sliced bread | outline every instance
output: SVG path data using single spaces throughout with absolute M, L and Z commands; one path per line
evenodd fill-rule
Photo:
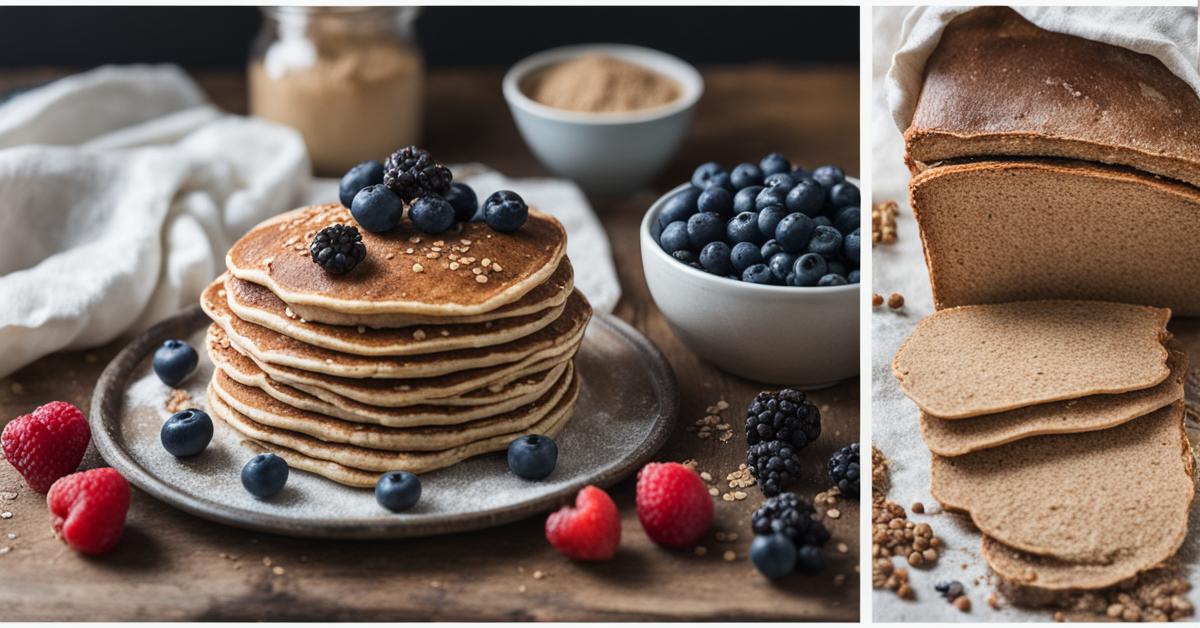
M 994 572 L 1009 583 L 1023 587 L 1022 591 L 1027 595 L 1038 591 L 1055 592 L 1070 590 L 1088 590 L 1104 588 L 1119 584 L 1141 573 L 1157 567 L 1174 555 L 1177 549 L 1164 544 L 1143 548 L 1133 548 L 1106 562 L 1077 562 L 1032 554 L 1011 548 L 984 534 L 981 545 L 981 553 Z

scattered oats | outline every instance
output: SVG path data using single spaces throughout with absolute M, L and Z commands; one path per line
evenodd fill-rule
M 414 249 L 412 248 L 406 248 L 405 253 L 409 255 L 411 255 L 414 253 Z
M 714 481 L 712 476 L 709 472 L 705 471 L 700 473 L 700 477 L 706 482 L 710 482 Z
M 269 567 L 272 565 L 272 561 L 270 557 L 264 557 L 262 560 L 262 564 L 265 566 Z
M 440 246 L 433 246 L 435 247 L 431 247 L 431 251 L 438 253 L 442 252 L 443 248 Z
M 722 496 L 723 501 L 730 502 L 734 501 L 734 497 L 732 493 L 724 493 Z
M 694 551 L 695 555 L 700 556 L 705 556 L 709 550 L 704 546 L 695 546 Z
M 8 511 L 3 511 L 5 512 L 0 512 L 0 519 L 12 519 L 14 515 L 13 514 L 12 512 Z
M 286 307 L 285 310 L 285 315 L 290 318 L 295 318 L 295 313 L 290 307 Z
M 722 399 L 717 402 L 717 408 L 722 411 L 730 407 L 729 403 Z
M 418 329 L 413 332 L 412 336 L 414 340 L 419 341 L 423 341 L 426 337 L 426 332 L 420 329 Z
M 192 399 L 188 391 L 180 389 L 172 389 L 165 403 L 165 407 L 167 411 L 173 414 L 179 412 L 192 406 Z
M 432 588 L 439 588 L 442 586 L 441 585 L 440 581 L 436 580 L 432 580 L 429 584 Z
M 330 358 L 326 358 L 325 361 L 326 364 L 333 364 L 333 360 Z
M 285 574 L 285 569 L 280 566 L 276 566 L 272 568 L 272 572 L 277 576 L 281 576 Z
M 390 252 L 385 255 L 385 260 L 390 260 L 394 259 L 395 255 L 394 253 Z
M 477 275 L 476 278 L 477 283 L 484 284 L 482 283 L 487 283 L 488 279 L 488 277 L 484 275 Z
M 848 553 L 848 545 L 843 542 L 839 542 L 836 546 L 837 551 L 841 553 Z
M 897 218 L 899 211 L 898 203 L 892 199 L 874 204 L 872 208 L 872 243 L 893 244 L 897 239 Z
M 12 548 L 7 546 L 2 546 L 4 547 L 0 547 L 0 555 L 4 555 L 10 552 Z
M 483 272 L 483 268 L 476 267 L 471 269 L 473 274 L 478 275 L 479 275 Z
M 365 326 L 360 325 L 356 327 L 358 334 L 362 334 L 366 332 L 366 330 Z
M 429 259 L 438 259 L 440 256 L 440 254 L 435 252 L 431 252 L 426 254 L 426 258 Z
M 486 257 L 481 260 L 481 265 L 485 267 L 492 265 L 491 264 L 491 260 Z
M 465 246 L 470 246 L 473 242 L 469 239 L 460 239 L 460 243 Z
M 732 561 L 736 560 L 737 556 L 736 552 L 732 550 L 726 550 L 723 554 L 723 559 L 726 561 Z
M 0 499 L 7 500 L 15 500 L 18 495 L 16 492 L 4 491 L 0 493 Z
M 740 501 L 746 499 L 748 495 L 743 491 L 734 491 L 732 494 L 735 499 Z
M 547 574 L 540 570 L 536 570 L 532 575 L 533 579 L 540 580 L 546 578 Z
M 421 242 L 421 238 L 417 236 L 412 236 L 408 241 L 413 244 L 417 244 Z
M 836 519 L 840 518 L 841 512 L 837 509 L 831 509 L 825 512 L 827 516 L 832 519 Z
M 420 263 L 417 263 L 412 266 L 412 270 L 413 272 L 418 273 L 423 272 L 424 268 L 423 267 Z
M 460 266 L 458 262 L 451 262 L 449 265 L 449 269 L 452 270 L 457 270 Z
M 444 329 L 440 331 L 440 335 L 444 337 L 449 337 L 451 333 L 447 330 Z
M 495 272 L 502 272 L 502 267 L 497 263 L 493 263 L 491 266 L 492 271 Z
M 10 532 L 6 534 L 6 537 L 10 540 L 16 539 L 18 537 L 18 533 Z
M 524 593 L 528 590 L 527 589 L 526 585 L 522 584 L 517 587 L 518 592 L 520 593 Z

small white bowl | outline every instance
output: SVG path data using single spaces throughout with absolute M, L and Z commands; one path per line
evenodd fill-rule
M 704 89 L 703 79 L 695 68 L 674 56 L 644 47 L 614 44 L 589 44 L 555 48 L 532 55 L 514 65 L 503 78 L 502 90 L 520 133 L 534 154 L 548 170 L 574 181 L 587 192 L 608 195 L 630 192 L 650 182 L 668 162 L 686 133 L 694 108 Z M 682 89 L 679 97 L 663 106 L 628 112 L 589 113 L 553 108 L 534 101 L 522 89 L 529 76 L 550 66 L 586 54 L 603 54 L 647 68 L 674 79 Z
M 685 182 L 658 199 L 646 213 L 640 227 L 640 244 L 644 274 L 653 300 L 677 337 L 692 351 L 727 372 L 766 384 L 812 389 L 830 386 L 859 375 L 859 284 L 825 287 L 796 287 L 759 285 L 720 277 L 688 266 L 672 258 L 654 241 L 650 229 L 668 198 L 690 185 Z

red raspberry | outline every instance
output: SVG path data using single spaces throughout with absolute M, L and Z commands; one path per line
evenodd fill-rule
M 32 489 L 40 493 L 45 493 L 55 481 L 77 469 L 86 451 L 90 438 L 90 427 L 82 412 L 71 403 L 56 401 L 39 407 L 30 414 L 21 416 L 9 422 L 0 435 L 0 445 L 8 462 L 21 474 Z
M 599 488 L 590 485 L 583 488 L 576 497 L 575 507 L 565 506 L 548 517 L 545 528 L 546 537 L 554 548 L 570 558 L 586 561 L 606 561 L 613 557 L 619 544 L 621 531 L 619 514 L 615 504 L 609 495 Z
M 639 472 L 636 490 L 638 517 L 648 536 L 657 544 L 673 548 L 684 548 L 692 546 L 699 542 L 711 525 L 713 518 L 713 504 L 704 481 L 690 468 L 678 463 L 649 463 Z
M 121 538 L 130 502 L 130 488 L 127 482 L 114 468 L 100 468 L 77 473 L 61 478 L 53 484 L 47 497 L 48 506 L 52 516 L 53 529 L 67 545 L 80 552 L 87 554 L 103 554 L 112 549 Z

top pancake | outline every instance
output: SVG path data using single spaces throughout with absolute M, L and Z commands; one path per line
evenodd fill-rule
M 377 235 L 360 229 L 368 255 L 354 270 L 344 275 L 330 275 L 312 260 L 307 249 L 316 232 L 334 223 L 356 224 L 349 211 L 337 203 L 299 208 L 261 223 L 236 242 L 226 256 L 226 265 L 234 277 L 265 286 L 287 303 L 312 306 L 346 314 L 405 314 L 447 317 L 483 314 L 517 300 L 553 275 L 565 251 L 566 234 L 558 220 L 532 209 L 525 225 L 515 234 L 501 234 L 478 222 L 462 223 L 444 234 L 430 235 L 415 231 L 407 220 L 391 232 Z M 476 277 L 486 277 L 482 284 Z
M 921 320 L 893 359 L 893 372 L 903 392 L 928 414 L 947 420 L 974 417 L 1033 405 L 1099 394 L 1121 393 L 1153 387 L 1168 377 L 1167 351 L 1163 344 L 1170 312 L 1166 309 L 1097 301 L 1028 301 L 944 309 Z

